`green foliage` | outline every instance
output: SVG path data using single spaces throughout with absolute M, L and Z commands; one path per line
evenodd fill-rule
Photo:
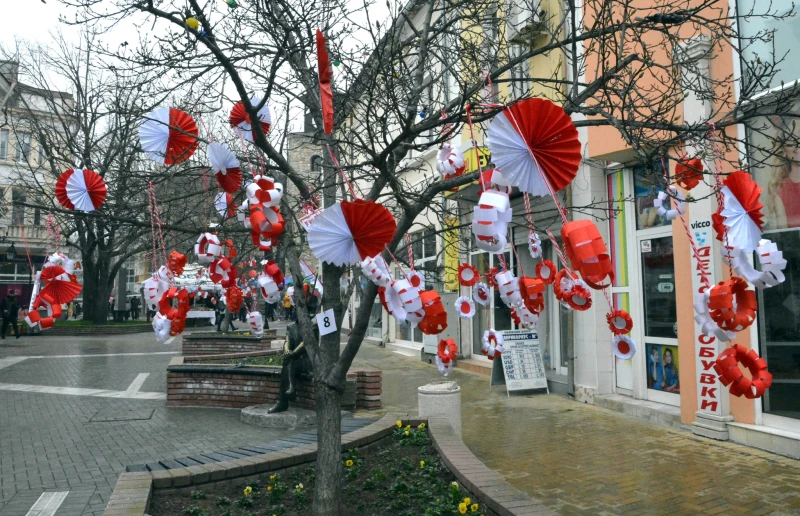
M 192 499 L 197 500 L 201 500 L 206 498 L 206 493 L 202 490 L 193 490 L 190 495 Z
M 184 510 L 184 514 L 187 516 L 202 516 L 206 515 L 206 511 L 199 507 L 192 506 L 190 507 L 189 507 Z
M 409 426 L 398 428 L 393 432 L 393 437 L 399 442 L 401 446 L 411 446 L 420 447 L 428 445 L 430 441 L 427 430 L 426 428 L 412 428 Z
M 225 496 L 221 496 L 216 502 L 217 506 L 224 507 L 228 506 L 232 503 L 230 499 L 231 498 L 229 498 Z

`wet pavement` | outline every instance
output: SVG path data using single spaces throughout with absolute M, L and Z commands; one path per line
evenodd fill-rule
M 41 337 L 0 342 L 0 516 L 24 515 L 46 493 L 67 493 L 56 515 L 101 514 L 119 474 L 129 465 L 278 439 L 290 433 L 251 427 L 239 423 L 239 410 L 216 409 L 166 408 L 164 399 L 166 366 L 180 348 L 180 340 L 166 347 L 154 342 L 150 333 L 106 338 Z M 456 369 L 450 377 L 462 387 L 462 422 L 464 439 L 470 450 L 514 485 L 561 514 L 777 514 L 800 514 L 800 461 L 730 443 L 721 443 L 559 397 L 541 394 L 508 397 L 503 387 L 489 388 L 489 377 Z M 383 370 L 383 409 L 359 414 L 373 418 L 387 412 L 417 413 L 416 387 L 441 378 L 435 366 L 370 345 L 364 345 L 355 362 Z M 44 392 L 20 392 L 14 385 L 37 385 Z M 98 389 L 115 397 L 110 399 L 94 392 Z M 141 394 L 157 399 L 137 399 Z

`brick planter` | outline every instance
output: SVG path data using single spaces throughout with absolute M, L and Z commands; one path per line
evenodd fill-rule
M 256 352 L 270 349 L 272 340 L 276 339 L 276 330 L 265 330 L 262 338 L 248 335 L 239 335 L 209 331 L 188 333 L 184 335 L 182 341 L 183 356 L 203 355 L 201 356 L 223 354 Z
M 271 350 L 258 352 L 208 356 L 174 357 L 167 368 L 167 406 L 202 406 L 240 408 L 263 404 L 274 404 L 278 399 L 281 368 L 276 366 L 249 366 L 206 364 L 198 363 L 212 359 L 229 359 L 238 360 L 250 356 L 277 355 L 281 350 Z M 342 406 L 345 410 L 362 409 L 373 410 L 381 407 L 381 371 L 354 369 L 349 370 Z M 315 409 L 313 384 L 302 380 L 297 387 L 297 399 L 292 403 L 298 407 Z
M 168 496 L 172 493 L 214 488 L 220 486 L 254 482 L 264 483 L 274 473 L 288 474 L 315 463 L 317 444 L 308 444 L 289 449 L 220 462 L 159 471 L 125 473 L 120 476 L 106 508 L 104 516 L 137 516 L 147 514 L 152 496 Z M 398 414 L 389 414 L 370 425 L 342 436 L 342 452 L 372 444 L 391 435 L 395 427 L 396 420 L 416 426 L 421 422 L 427 422 L 431 437 L 443 463 L 467 490 L 500 516 L 549 515 L 555 514 L 536 500 L 509 485 L 496 473 L 481 463 L 455 434 L 446 418 L 431 418 L 427 420 L 412 419 Z
M 53 327 L 36 334 L 36 336 L 96 336 L 117 335 L 141 333 L 153 331 L 152 325 L 148 323 L 135 324 L 135 323 L 120 325 L 110 325 L 73 326 L 59 325 L 57 320 Z

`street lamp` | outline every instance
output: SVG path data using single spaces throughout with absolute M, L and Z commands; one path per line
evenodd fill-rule
M 17 251 L 16 251 L 14 243 L 12 243 L 10 247 L 6 250 L 6 260 L 11 261 L 15 260 L 17 255 Z

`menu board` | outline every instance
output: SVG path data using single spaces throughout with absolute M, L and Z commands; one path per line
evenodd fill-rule
M 511 330 L 502 332 L 504 350 L 499 360 L 494 360 L 490 386 L 505 384 L 508 392 L 521 390 L 542 389 L 548 389 L 543 358 L 539 344 L 538 333 L 534 330 Z

